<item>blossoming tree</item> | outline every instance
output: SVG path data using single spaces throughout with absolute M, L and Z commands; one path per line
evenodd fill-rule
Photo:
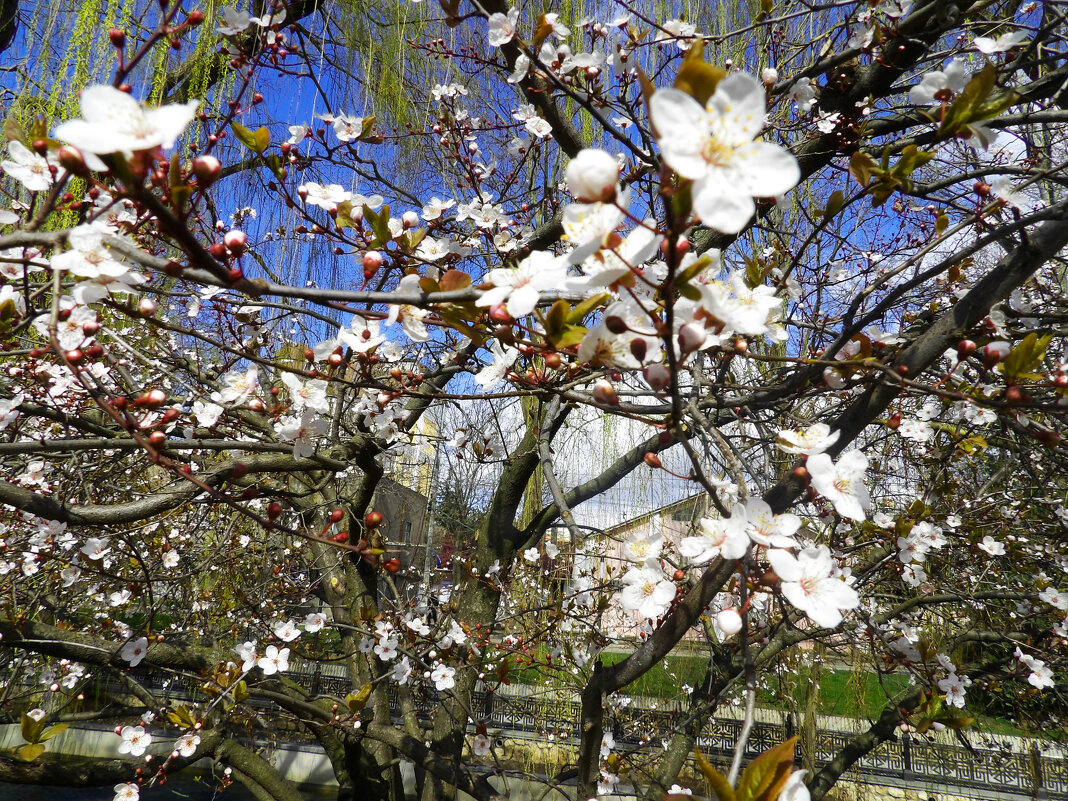
M 109 31 L 108 79 L 82 91 L 75 111 L 34 118 L 24 101 L 7 121 L 0 237 L 0 395 L 4 686 L 1 706 L 27 743 L 0 764 L 3 781 L 115 785 L 116 799 L 146 798 L 163 778 L 206 756 L 263 799 L 299 799 L 298 791 L 239 732 L 263 736 L 282 720 L 324 749 L 345 798 L 403 798 L 399 759 L 415 764 L 413 791 L 424 799 L 507 796 L 507 775 L 474 692 L 499 690 L 519 664 L 558 676 L 582 702 L 565 770 L 531 777 L 583 800 L 627 782 L 652 799 L 677 791 L 704 720 L 735 693 L 752 722 L 758 684 L 802 649 L 861 661 L 869 672 L 907 677 L 907 687 L 831 761 L 793 772 L 793 741 L 743 770 L 747 727 L 723 770 L 697 762 L 718 799 L 821 799 L 854 762 L 903 730 L 968 729 L 979 712 L 1039 721 L 1063 715 L 1063 700 L 1046 695 L 1064 669 L 1068 591 L 1061 419 L 1067 390 L 1063 248 L 1067 241 L 1063 11 L 1053 4 L 761 3 L 758 11 L 662 20 L 591 3 L 585 20 L 494 0 L 444 0 L 403 7 L 418 31 L 410 89 L 426 123 L 401 125 L 374 98 L 337 91 L 330 5 L 224 9 L 218 19 L 166 2 L 145 27 Z M 451 593 L 431 586 L 430 558 L 403 566 L 374 501 L 382 483 L 428 450 L 472 462 L 489 484 L 476 531 L 457 544 Z M 616 747 L 607 721 L 620 696 L 687 638 L 709 658 L 676 726 L 646 737 L 663 748 Z M 653 474 L 706 509 L 678 542 L 637 533 L 612 565 L 594 555 L 607 494 Z M 145 103 L 153 54 L 205 35 L 222 37 L 201 98 L 176 78 Z M 117 723 L 116 758 L 74 765 L 48 748 L 66 723 L 95 718 Z M 319 665 L 341 666 L 348 694 L 295 681 Z M 624 446 L 601 450 L 591 435 L 607 419 L 626 433 Z M 198 692 L 178 701 L 159 685 L 181 680 Z M 550 570 L 567 576 L 561 588 L 539 583 Z

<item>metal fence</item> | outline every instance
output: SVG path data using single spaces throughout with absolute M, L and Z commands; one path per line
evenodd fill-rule
M 922 782 L 949 790 L 958 789 L 1062 801 L 1068 801 L 1068 760 L 1004 750 L 972 749 L 904 736 L 883 744 L 859 759 L 842 778 L 856 782 L 879 785 L 890 781 L 908 786 Z M 577 742 L 580 703 L 563 696 L 550 694 L 534 695 L 517 686 L 505 692 L 476 691 L 472 700 L 471 713 L 492 729 L 545 735 L 552 734 L 556 742 Z M 680 703 L 635 699 L 630 704 L 609 712 L 609 724 L 618 745 L 640 749 L 652 733 L 674 730 L 684 712 Z M 353 687 L 339 666 L 306 666 L 296 666 L 285 675 L 312 693 L 344 697 Z M 740 719 L 711 717 L 697 739 L 697 747 L 710 756 L 727 757 L 740 737 Z M 196 683 L 135 669 L 136 679 L 175 698 L 200 696 Z M 816 765 L 828 763 L 851 741 L 852 733 L 819 728 L 814 739 Z M 753 756 L 787 739 L 787 726 L 757 721 L 747 742 L 746 753 Z M 427 719 L 439 702 L 433 695 L 414 699 L 419 716 Z

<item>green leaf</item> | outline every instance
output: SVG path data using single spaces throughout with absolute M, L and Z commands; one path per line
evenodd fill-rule
M 558 349 L 565 349 L 580 344 L 588 332 L 587 328 L 581 326 L 571 325 L 566 325 L 563 331 L 551 344 Z
M 175 706 L 172 711 L 167 714 L 168 719 L 178 727 L 184 729 L 192 728 L 196 722 L 188 708 L 184 706 Z
M 793 769 L 794 752 L 798 738 L 795 736 L 789 740 L 764 752 L 758 756 L 747 766 L 739 780 L 736 790 L 737 801 L 775 801 Z
M 580 323 L 589 314 L 612 297 L 607 293 L 602 293 L 585 299 L 571 309 L 567 316 L 567 322 L 573 324 Z
M 718 801 L 737 801 L 735 793 L 725 777 L 695 748 L 694 753 L 697 764 Z
M 266 127 L 261 127 L 255 131 L 252 131 L 235 121 L 230 124 L 237 139 L 249 149 L 258 154 L 262 154 L 266 150 L 270 143 L 270 133 Z
M 69 727 L 69 723 L 58 723 L 42 731 L 40 736 L 38 742 L 44 742 L 64 732 Z
M 849 171 L 862 187 L 867 187 L 873 174 L 873 171 L 876 167 L 874 160 L 868 155 L 860 151 L 856 151 L 851 157 Z
M 1023 374 L 1034 372 L 1040 365 L 1044 357 L 1047 347 L 1052 339 L 1052 335 L 1045 335 L 1040 338 L 1033 332 L 1027 335 L 1021 342 L 1017 344 L 999 366 L 1003 374 L 1009 379 L 1014 379 Z
M 38 743 L 21 746 L 17 751 L 19 758 L 27 762 L 33 761 L 46 751 L 45 746 Z
M 844 206 L 844 194 L 842 190 L 836 190 L 829 196 L 828 201 L 823 213 L 825 219 L 833 218 Z

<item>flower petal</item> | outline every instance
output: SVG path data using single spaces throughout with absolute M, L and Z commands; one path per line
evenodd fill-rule
M 706 174 L 709 166 L 704 154 L 709 134 L 709 124 L 708 115 L 692 97 L 676 89 L 662 89 L 654 94 L 650 100 L 650 118 L 656 129 L 659 145 L 665 162 L 681 176 L 693 179 L 700 178 Z
M 722 172 L 719 171 L 695 182 L 693 189 L 693 206 L 696 213 L 705 224 L 723 233 L 736 234 L 743 230 L 755 212 L 755 204 L 750 196 L 729 185 L 724 179 Z

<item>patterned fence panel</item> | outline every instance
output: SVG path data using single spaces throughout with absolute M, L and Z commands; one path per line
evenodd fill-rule
M 1068 801 L 1068 760 L 999 751 L 967 749 L 959 746 L 915 740 L 908 737 L 886 743 L 859 759 L 844 777 L 855 782 L 878 784 L 880 778 L 923 781 L 951 788 L 985 789 L 1031 797 L 1039 785 L 1051 801 Z M 473 713 L 492 728 L 538 734 L 552 733 L 556 739 L 577 741 L 581 708 L 577 701 L 545 695 L 529 695 L 515 687 L 506 692 L 475 692 L 471 706 Z M 654 732 L 669 730 L 686 714 L 679 705 L 641 700 L 611 712 L 606 720 L 618 743 L 640 748 Z M 286 675 L 313 693 L 343 698 L 353 687 L 341 666 L 321 666 L 315 670 L 298 665 Z M 743 728 L 739 719 L 709 718 L 695 744 L 706 754 L 724 756 L 732 753 Z M 134 669 L 130 677 L 168 698 L 202 698 L 197 681 Z M 789 736 L 785 726 L 759 722 L 753 725 L 745 751 L 751 757 L 784 741 Z M 816 764 L 828 763 L 849 743 L 852 733 L 820 729 L 814 739 Z M 439 702 L 435 697 L 418 696 L 413 700 L 419 717 L 427 721 Z M 391 709 L 399 713 L 396 697 L 391 697 Z M 125 689 L 121 682 L 114 683 L 118 691 Z

